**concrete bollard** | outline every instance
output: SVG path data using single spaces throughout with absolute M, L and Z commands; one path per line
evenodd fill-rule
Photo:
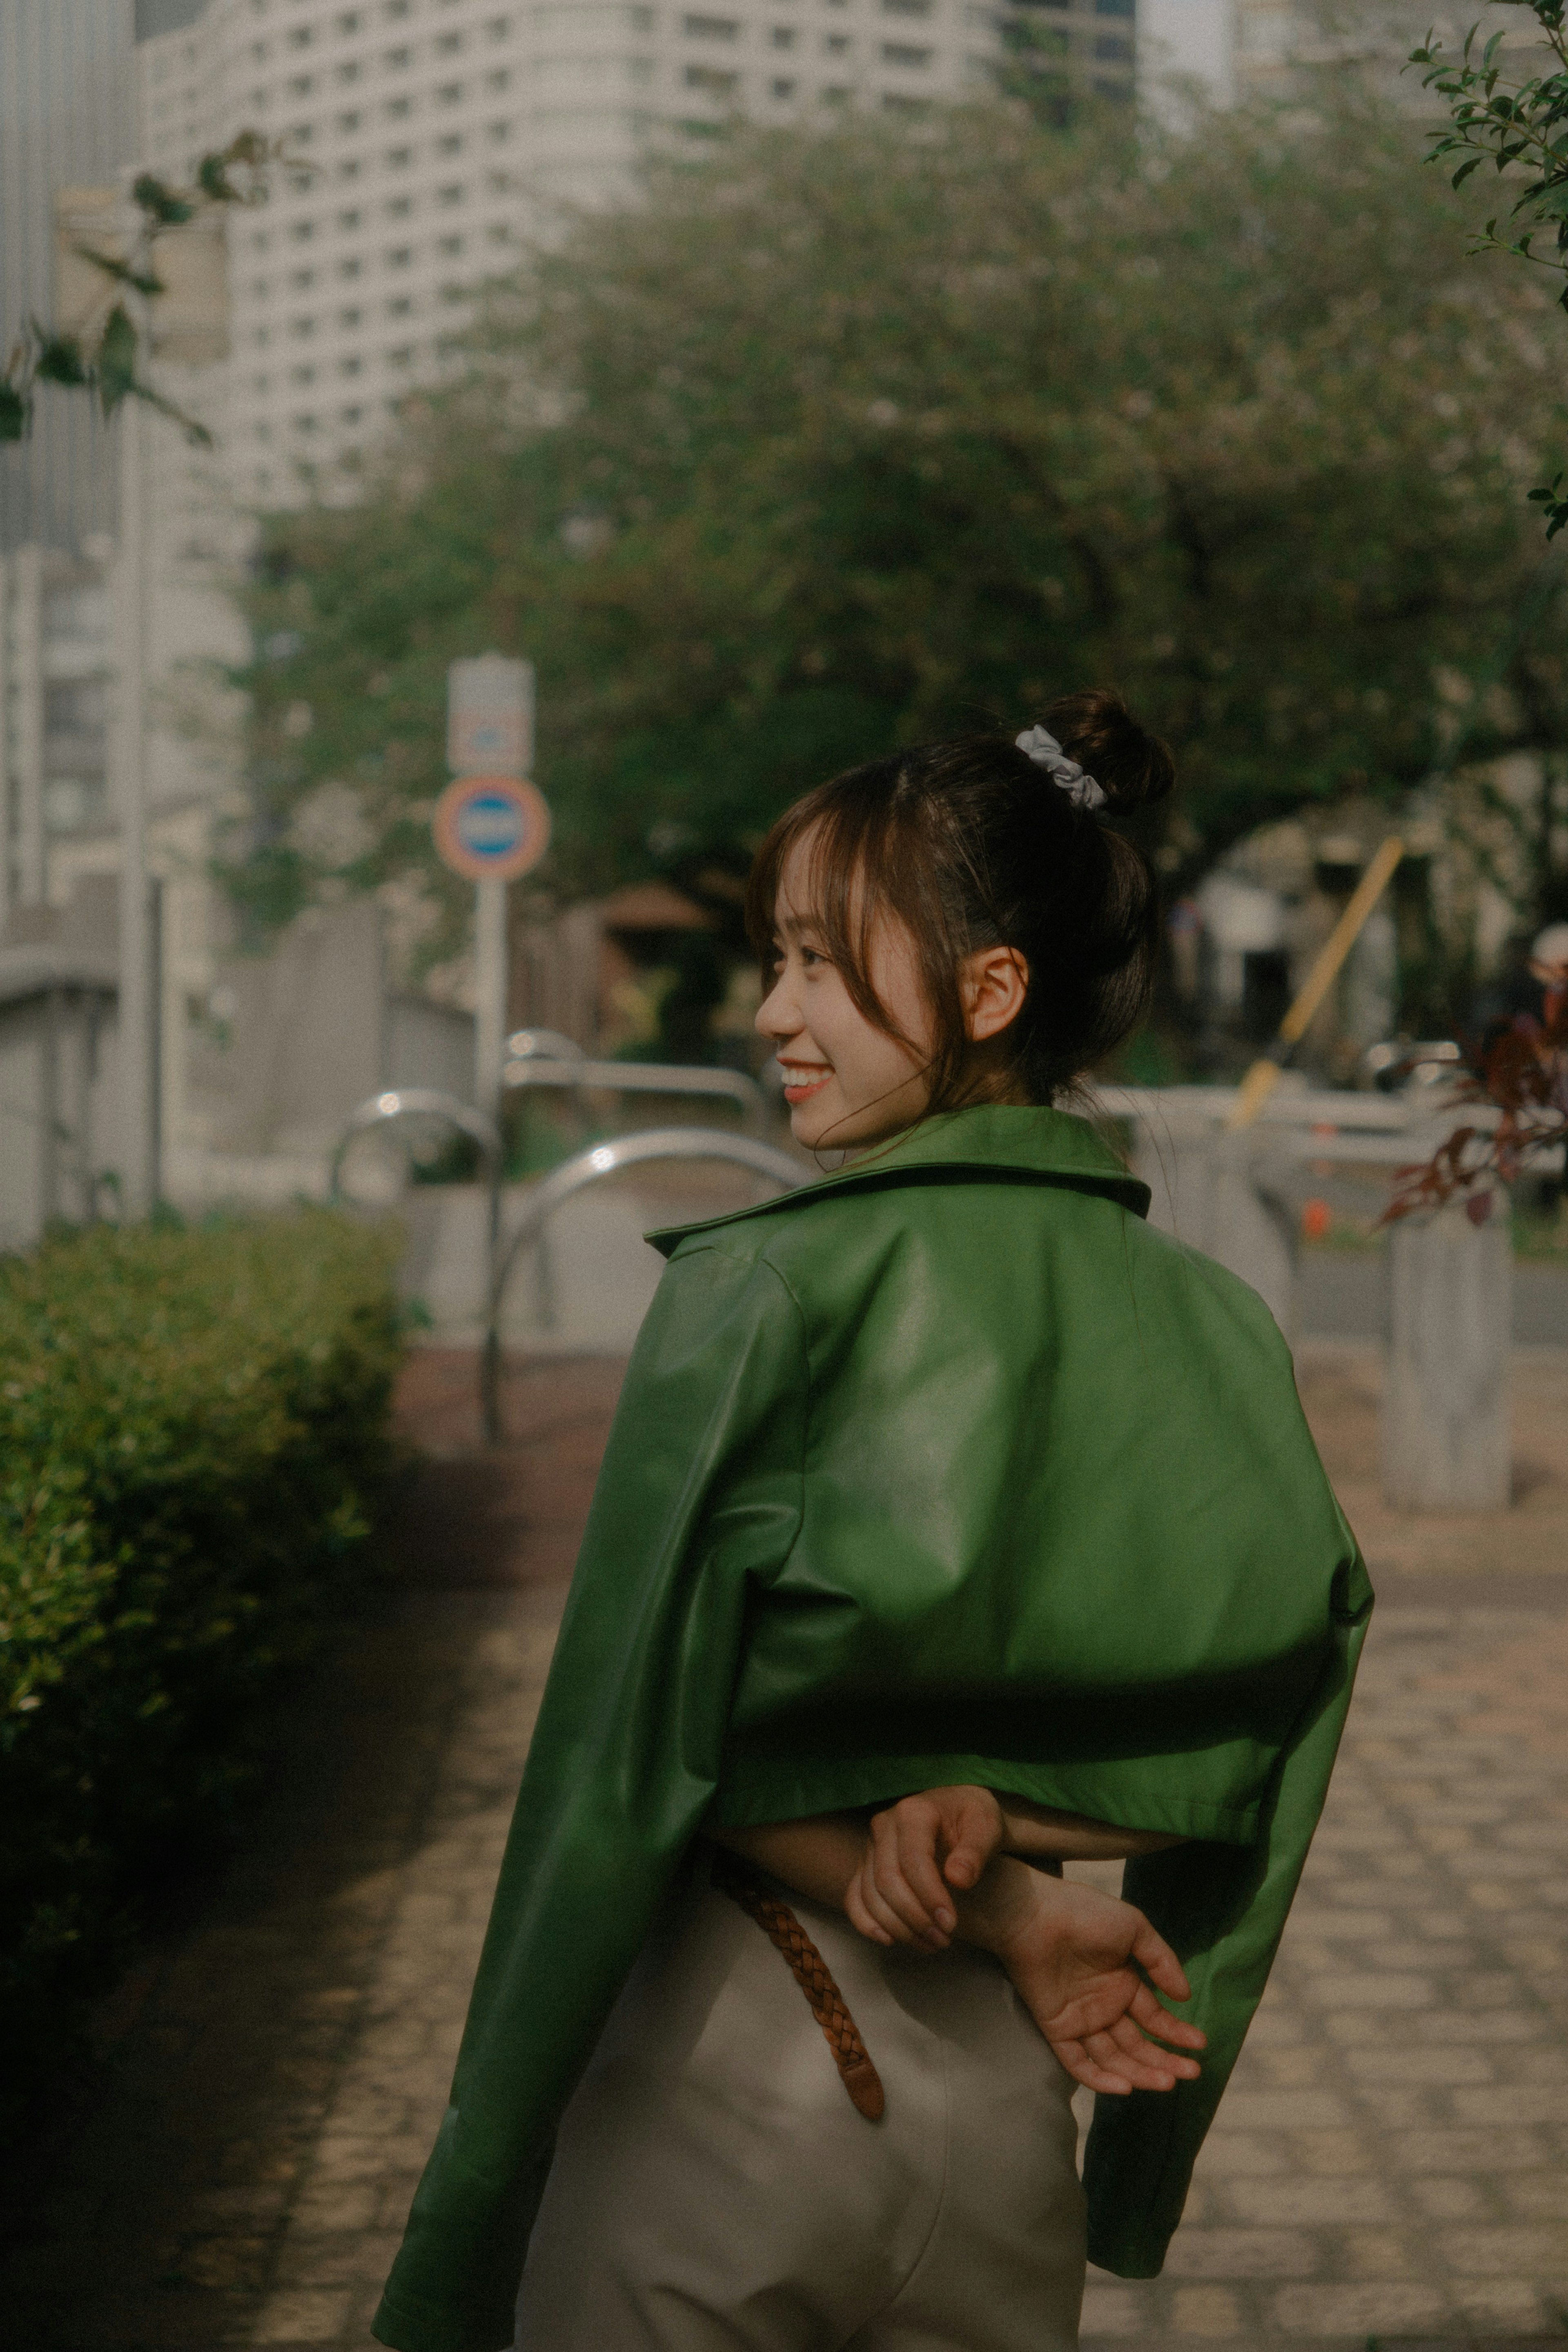
M 1475 1223 L 1460 1203 L 1397 1223 L 1389 1234 L 1390 1335 L 1382 1416 L 1383 1482 L 1387 1502 L 1406 1510 L 1500 1509 L 1511 1501 L 1511 1362 L 1512 1259 L 1507 1194 L 1495 1187 L 1485 1222 Z

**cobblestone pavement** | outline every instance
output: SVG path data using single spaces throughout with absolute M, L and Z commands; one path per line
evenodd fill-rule
M 1563 2339 L 1568 2317 L 1568 1357 L 1524 1363 L 1518 1416 L 1521 1501 L 1504 1520 L 1398 1521 L 1375 1503 L 1364 1431 L 1375 1360 L 1338 1350 L 1307 1358 L 1302 1389 L 1383 1591 L 1339 1774 L 1273 1984 L 1202 2162 L 1190 2210 L 1162 2280 L 1133 2285 L 1094 2276 L 1084 2325 L 1093 2352 L 1202 2343 L 1333 2348 Z M 414 1591 L 355 1642 L 280 1736 L 277 1783 L 243 1859 L 198 1917 L 138 1973 L 103 2021 L 113 2058 L 109 2089 L 24 2242 L 0 2264 L 8 2338 L 39 2352 L 172 2352 L 174 2347 L 367 2347 L 367 2322 L 443 2103 L 473 1964 L 560 1598 L 559 1579 L 615 1386 L 613 1367 L 560 1364 L 512 1388 L 513 1445 L 485 1492 L 481 1541 L 439 1479 L 404 1520 L 401 1544 L 469 1589 Z M 413 1371 L 415 1419 L 449 1457 L 464 1446 L 465 1368 L 433 1355 Z

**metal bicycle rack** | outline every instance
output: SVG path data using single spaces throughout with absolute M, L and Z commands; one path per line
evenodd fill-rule
M 481 1155 L 488 1202 L 486 1279 L 486 1318 L 480 1360 L 480 1402 L 485 1442 L 496 1444 L 501 1436 L 499 1403 L 500 1321 L 507 1283 L 519 1257 L 540 1242 L 556 1211 L 586 1188 L 629 1167 L 650 1161 L 716 1160 L 744 1167 L 785 1192 L 806 1181 L 807 1173 L 790 1155 L 757 1137 L 717 1129 L 678 1127 L 637 1131 L 584 1149 L 538 1183 L 516 1228 L 501 1244 L 502 1138 L 494 1121 L 456 1097 L 433 1088 L 388 1089 L 359 1105 L 347 1122 L 330 1161 L 329 1198 L 342 1200 L 342 1163 L 355 1139 L 384 1125 L 408 1118 L 436 1119 L 474 1140 Z M 612 1072 L 610 1081 L 586 1076 L 584 1084 L 618 1083 L 626 1068 L 654 1075 L 663 1082 L 649 1090 L 722 1093 L 749 1108 L 741 1087 L 761 1101 L 760 1090 L 740 1074 L 583 1062 L 584 1072 Z M 674 1077 L 734 1080 L 733 1085 L 674 1088 L 668 1081 Z M 544 1083 L 569 1083 L 555 1072 L 573 1066 L 561 1056 Z M 550 1038 L 552 1050 L 567 1041 Z
M 540 1239 L 555 1212 L 587 1187 L 626 1168 L 655 1160 L 718 1160 L 738 1165 L 771 1181 L 781 1192 L 806 1181 L 806 1171 L 785 1151 L 757 1138 L 719 1129 L 677 1127 L 636 1132 L 588 1148 L 559 1166 L 538 1186 L 519 1223 L 493 1258 L 486 1323 L 480 1366 L 481 1413 L 486 1443 L 497 1444 L 501 1435 L 499 1400 L 500 1322 L 507 1281 L 519 1256 Z

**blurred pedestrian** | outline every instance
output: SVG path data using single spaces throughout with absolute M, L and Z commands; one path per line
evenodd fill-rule
M 749 903 L 769 988 L 757 1024 L 777 1048 L 797 1140 L 845 1164 L 782 1199 L 654 1237 L 670 1261 L 629 1369 L 526 1772 L 448 2110 L 374 2328 L 401 2352 L 496 2352 L 514 2340 L 528 2352 L 1071 2352 L 1086 2256 L 1128 2276 L 1157 2272 L 1201 2141 L 1265 1981 L 1323 1796 L 1371 1600 L 1364 1570 L 1305 1431 L 1284 1341 L 1250 1290 L 1145 1223 L 1148 1192 L 1061 1098 L 1139 1018 L 1160 938 L 1153 871 L 1111 820 L 1169 789 L 1170 759 L 1111 695 L 1082 694 L 1017 740 L 978 736 L 906 751 L 821 785 L 781 818 L 758 855 Z M 1063 1856 L 1130 1856 L 1124 1902 L 1059 1875 Z M 1081 2186 L 1070 2097 L 1076 2081 L 1102 2093 Z

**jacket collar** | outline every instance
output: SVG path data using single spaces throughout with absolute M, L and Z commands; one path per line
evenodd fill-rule
M 828 1193 L 878 1187 L 924 1171 L 998 1175 L 1104 1195 L 1141 1216 L 1146 1216 L 1151 1197 L 1148 1186 L 1131 1175 L 1087 1120 L 1069 1113 L 1036 1107 L 982 1106 L 934 1116 L 837 1171 L 753 1206 L 719 1216 L 648 1233 L 644 1237 L 667 1257 L 689 1235 L 755 1218 L 799 1210 Z

